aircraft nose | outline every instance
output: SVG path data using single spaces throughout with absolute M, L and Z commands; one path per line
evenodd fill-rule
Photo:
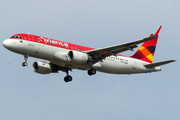
M 6 49 L 9 45 L 10 47 L 10 40 L 5 40 L 3 41 L 3 45 Z

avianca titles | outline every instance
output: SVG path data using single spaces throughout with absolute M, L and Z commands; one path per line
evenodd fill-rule
M 34 62 L 32 66 L 33 70 L 37 73 L 44 74 L 56 73 L 60 71 L 66 72 L 67 75 L 64 77 L 64 81 L 67 82 L 72 81 L 72 76 L 69 75 L 69 71 L 72 71 L 72 69 L 87 70 L 88 75 L 95 75 L 97 71 L 114 74 L 125 74 L 146 73 L 159 71 L 162 69 L 158 66 L 176 61 L 175 60 L 171 60 L 155 63 L 153 63 L 154 53 L 155 55 L 156 44 L 158 39 L 158 35 L 162 26 L 161 25 L 155 34 L 152 34 L 148 37 L 143 39 L 130 42 L 118 45 L 97 49 L 95 49 L 65 42 L 52 39 L 44 37 L 28 34 L 15 34 L 10 38 L 3 41 L 3 46 L 9 50 L 16 53 L 24 55 L 25 62 L 22 63 L 22 66 L 27 66 L 27 60 L 29 56 L 42 59 L 47 60 L 47 62 L 38 61 Z M 129 50 L 133 51 L 134 48 L 139 47 L 136 45 L 141 43 L 143 43 L 135 53 L 134 55 L 130 56 L 126 56 L 118 54 L 119 53 Z

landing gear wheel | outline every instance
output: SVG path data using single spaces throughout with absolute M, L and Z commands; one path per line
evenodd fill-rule
M 24 67 L 28 65 L 28 63 L 27 62 L 23 62 L 22 65 Z
M 95 69 L 92 69 L 88 70 L 88 75 L 91 75 L 89 76 L 96 74 L 96 70 Z
M 73 81 L 72 80 L 72 76 L 71 76 L 67 75 L 69 76 L 64 77 L 64 81 L 67 82 Z
M 27 61 L 28 57 L 28 55 L 24 55 L 24 60 L 26 61 L 22 63 L 23 68 L 24 67 L 28 65 Z

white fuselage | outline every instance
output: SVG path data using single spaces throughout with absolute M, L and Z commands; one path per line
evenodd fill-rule
M 59 61 L 55 59 L 54 54 L 59 51 L 66 52 L 70 51 L 69 50 L 64 48 L 57 47 L 39 43 L 34 42 L 25 40 L 9 39 L 8 39 L 3 42 L 3 43 L 6 48 L 14 52 L 21 54 L 26 55 L 26 54 L 32 57 L 38 58 L 50 61 L 50 62 L 60 66 L 67 67 L 74 69 L 87 70 L 90 68 L 88 64 L 79 64 L 68 62 L 63 61 Z M 98 71 L 104 72 L 106 73 L 119 74 L 126 74 L 143 73 L 159 71 L 161 70 L 160 67 L 151 68 L 147 68 L 143 66 L 149 63 L 136 59 L 130 57 L 118 55 L 116 56 L 112 55 L 112 56 L 107 57 L 102 61 L 96 63 L 92 66 Z

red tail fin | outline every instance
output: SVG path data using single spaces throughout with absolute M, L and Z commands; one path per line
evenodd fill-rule
M 142 60 L 147 62 L 152 63 L 153 61 L 154 56 L 157 42 L 158 38 L 158 35 L 160 31 L 162 26 L 160 26 L 156 33 L 153 35 L 157 37 L 149 41 L 143 43 L 141 47 L 137 50 L 135 54 L 132 56 L 131 57 Z M 154 34 L 149 35 L 151 36 Z

